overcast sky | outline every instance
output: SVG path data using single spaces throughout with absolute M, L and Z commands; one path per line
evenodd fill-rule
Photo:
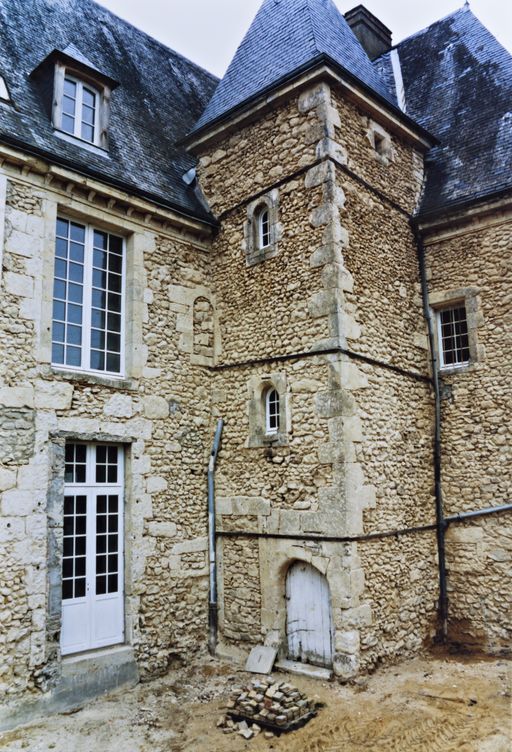
M 98 0 L 106 7 L 164 43 L 219 76 L 223 74 L 233 55 L 261 4 L 261 0 Z M 423 3 L 412 0 L 363 0 L 363 4 L 393 31 L 393 39 L 395 43 L 454 11 L 463 4 L 462 0 L 433 0 Z M 512 51 L 512 0 L 472 0 L 471 5 L 472 10 L 500 41 L 503 45 Z M 343 13 L 359 4 L 360 0 L 334 0 Z

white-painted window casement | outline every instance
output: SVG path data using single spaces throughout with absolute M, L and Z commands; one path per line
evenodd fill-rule
M 440 366 L 442 368 L 452 368 L 467 365 L 470 361 L 470 348 L 466 308 L 463 302 L 452 307 L 440 309 L 436 312 L 438 329 L 438 335 Z
M 123 447 L 116 445 L 68 443 L 65 450 L 65 476 L 63 516 L 61 652 L 67 654 L 118 644 L 124 641 L 123 488 L 124 469 Z
M 5 102 L 10 102 L 11 98 L 4 78 L 0 74 L 0 100 L 1 100 Z
M 70 135 L 95 145 L 99 145 L 98 106 L 100 96 L 98 91 L 94 90 L 91 86 L 76 78 L 66 74 L 64 80 L 60 126 L 61 130 Z
M 279 432 L 280 424 L 280 399 L 278 391 L 274 388 L 267 389 L 265 396 L 265 426 L 266 434 L 269 435 L 277 434 Z
M 65 367 L 87 372 L 98 372 L 119 376 L 124 372 L 125 255 L 125 243 L 123 239 L 110 233 L 63 218 L 57 218 L 54 270 L 52 344 L 52 365 L 59 367 Z
M 257 214 L 256 219 L 257 245 L 258 250 L 262 250 L 270 246 L 271 240 L 270 216 L 268 207 L 264 206 Z

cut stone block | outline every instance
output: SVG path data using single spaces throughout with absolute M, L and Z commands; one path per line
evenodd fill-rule
M 266 674 L 270 673 L 277 657 L 277 650 L 271 647 L 261 646 L 253 648 L 247 660 L 245 668 L 247 672 L 262 674 Z

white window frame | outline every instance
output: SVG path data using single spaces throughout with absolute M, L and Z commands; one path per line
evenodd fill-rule
M 61 132 L 86 143 L 100 146 L 100 140 L 99 136 L 100 132 L 99 124 L 100 116 L 101 92 L 95 87 L 88 83 L 65 71 L 60 112 L 60 122 L 58 128 Z M 66 80 L 73 82 L 76 86 L 75 110 L 74 121 L 74 132 L 71 133 L 63 128 L 63 119 L 66 114 L 63 109 L 64 95 L 64 88 Z M 84 88 L 90 91 L 94 96 L 94 115 L 93 140 L 83 138 L 81 130 L 83 109 L 83 92 Z
M 436 309 L 435 313 L 437 322 L 438 353 L 439 355 L 439 365 L 441 370 L 449 370 L 467 367 L 471 361 L 471 357 L 464 361 L 460 361 L 453 363 L 445 363 L 445 352 L 442 329 L 442 314 L 448 311 L 463 308 L 465 312 L 465 317 L 468 340 L 468 350 L 470 353 L 469 329 L 468 324 L 466 303 L 463 299 L 462 301 L 452 301 L 450 305 Z
M 87 643 L 81 645 L 63 646 L 62 639 L 65 635 L 61 632 L 61 655 L 79 653 L 123 643 L 125 639 L 124 595 L 125 591 L 124 552 L 125 544 L 124 525 L 125 461 L 123 445 L 108 442 L 90 443 L 72 439 L 69 444 L 85 445 L 86 449 L 86 477 L 84 482 L 64 481 L 64 496 L 77 496 L 81 495 L 86 497 L 86 548 L 85 595 L 69 598 L 62 598 L 62 610 L 92 602 L 100 603 L 116 598 L 122 611 L 119 617 L 119 631 L 113 639 L 93 639 L 94 614 L 87 613 L 88 618 L 90 618 Z M 102 594 L 96 594 L 97 538 L 96 524 L 97 514 L 96 507 L 98 495 L 111 495 L 118 495 L 118 533 L 117 568 L 118 588 L 115 595 L 107 591 Z M 117 482 L 97 482 L 95 477 L 96 469 L 96 449 L 101 446 L 115 446 L 117 450 Z M 64 579 L 61 567 L 61 588 Z
M 81 366 L 55 363 L 51 357 L 52 369 L 68 372 L 74 372 L 101 375 L 111 378 L 123 379 L 125 375 L 126 305 L 126 239 L 119 235 L 62 214 L 58 213 L 57 219 L 61 219 L 85 227 L 84 273 L 82 311 L 82 325 Z M 84 366 L 85 362 L 90 362 L 91 347 L 92 293 L 94 231 L 114 235 L 122 240 L 121 300 L 120 363 L 120 372 L 95 369 Z M 52 290 L 52 328 L 51 349 L 53 349 L 53 287 Z M 53 261 L 55 264 L 57 235 L 55 232 Z M 52 277 L 52 285 L 55 280 L 55 271 L 53 268 Z
M 257 240 L 258 250 L 263 250 L 271 246 L 271 224 L 270 211 L 268 206 L 264 205 L 259 210 L 257 213 Z
M 267 436 L 279 434 L 280 428 L 280 411 L 281 407 L 280 402 L 281 398 L 278 390 L 274 386 L 270 386 L 265 393 L 265 430 Z M 271 418 L 277 419 L 277 425 L 271 425 Z M 270 400 L 275 393 L 277 399 Z M 277 412 L 274 410 L 277 404 Z
M 11 99 L 7 85 L 3 76 L 0 75 L 0 100 L 5 102 L 9 102 L 12 100 Z

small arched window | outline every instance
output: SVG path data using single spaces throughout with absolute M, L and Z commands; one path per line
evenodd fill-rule
M 271 388 L 267 390 L 265 397 L 265 412 L 266 434 L 269 435 L 278 433 L 280 426 L 280 399 L 278 391 L 274 388 Z
M 256 218 L 256 236 L 257 246 L 259 250 L 266 248 L 271 245 L 270 228 L 270 216 L 268 207 L 264 206 L 258 211 Z

